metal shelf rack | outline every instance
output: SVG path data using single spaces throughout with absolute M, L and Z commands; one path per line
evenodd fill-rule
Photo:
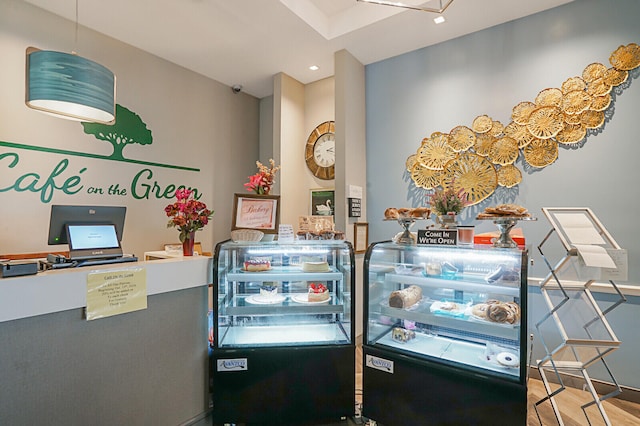
M 555 397 L 566 388 L 564 377 L 573 375 L 584 379 L 583 389 L 587 390 L 593 399 L 581 406 L 588 423 L 592 424 L 590 417 L 596 409 L 606 425 L 611 425 L 603 406 L 603 401 L 620 393 L 621 389 L 604 358 L 617 349 L 621 343 L 609 325 L 605 315 L 627 300 L 611 278 L 619 275 L 610 268 L 587 266 L 581 256 L 581 249 L 607 255 L 622 251 L 620 247 L 589 208 L 542 208 L 544 214 L 553 227 L 537 247 L 550 272 L 540 283 L 541 294 L 549 310 L 535 325 L 547 355 L 536 362 L 547 396 L 536 402 L 534 407 L 540 421 L 538 407 L 548 400 L 553 410 L 559 426 L 564 425 Z M 604 278 L 619 297 L 605 309 L 601 309 L 590 290 L 592 283 Z M 614 387 L 613 391 L 605 395 L 598 395 L 588 371 L 596 366 L 606 373 Z M 550 263 L 542 248 L 554 233 L 561 243 L 564 253 L 554 266 Z M 578 279 L 565 279 L 573 274 L 577 273 Z

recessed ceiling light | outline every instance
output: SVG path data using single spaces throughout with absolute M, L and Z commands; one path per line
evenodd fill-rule
M 313 65 L 309 67 L 310 70 L 315 71 L 319 69 L 319 67 L 315 65 Z
M 444 16 L 437 16 L 437 17 L 433 19 L 436 24 L 440 24 L 446 21 Z

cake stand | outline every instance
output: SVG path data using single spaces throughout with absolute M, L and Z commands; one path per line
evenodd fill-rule
M 405 244 L 409 245 L 416 244 L 416 239 L 410 231 L 411 226 L 412 227 L 416 220 L 424 220 L 427 218 L 409 217 L 404 218 L 392 219 L 383 219 L 386 221 L 396 221 L 402 226 L 404 231 L 402 233 L 395 241 L 398 244 Z
M 504 248 L 517 248 L 517 243 L 511 238 L 510 233 L 511 229 L 515 226 L 518 221 L 536 221 L 537 219 L 533 217 L 513 216 L 499 216 L 495 217 L 491 217 L 475 218 L 478 220 L 492 220 L 500 232 L 499 238 L 494 239 L 493 243 L 493 247 Z

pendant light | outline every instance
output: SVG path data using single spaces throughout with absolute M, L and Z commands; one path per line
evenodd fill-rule
M 63 118 L 80 121 L 110 124 L 115 123 L 115 94 L 116 83 L 115 75 L 107 68 L 95 62 L 72 53 L 68 53 L 45 50 L 29 47 L 26 51 L 26 79 L 25 102 L 28 107 Z M 76 43 L 78 28 L 78 6 L 76 0 Z

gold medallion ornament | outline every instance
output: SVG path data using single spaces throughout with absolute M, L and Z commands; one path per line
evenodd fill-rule
M 491 195 L 497 187 L 497 174 L 494 166 L 486 159 L 476 154 L 467 152 L 459 155 L 447 163 L 442 175 L 441 185 L 446 189 L 452 189 L 456 192 L 466 193 L 468 205 L 472 205 L 477 204 Z
M 592 63 L 586 67 L 583 71 L 582 76 L 583 80 L 588 84 L 588 83 L 597 79 L 603 77 L 608 67 L 600 63 Z
M 586 82 L 580 77 L 571 77 L 563 82 L 561 89 L 564 94 L 576 90 L 584 90 L 586 87 Z
M 605 82 L 604 76 L 594 80 L 588 84 L 587 89 L 587 93 L 592 96 L 602 96 L 609 93 L 613 87 Z
M 416 163 L 411 171 L 411 177 L 415 185 L 418 187 L 426 189 L 432 189 L 440 185 L 442 171 L 429 169 L 425 167 L 419 163 Z
M 523 151 L 525 161 L 532 166 L 538 168 L 543 168 L 553 163 L 558 158 L 558 145 L 553 139 L 537 139 L 539 140 L 532 141 Z
M 491 130 L 493 124 L 493 120 L 489 116 L 485 115 L 482 115 L 475 118 L 472 124 L 472 129 L 477 133 L 483 134 Z
M 417 150 L 417 161 L 427 168 L 435 170 L 441 170 L 446 162 L 455 157 L 456 153 L 451 147 L 449 143 L 449 135 L 444 134 L 440 134 L 423 142 L 422 146 Z
M 497 140 L 493 145 L 488 156 L 489 160 L 494 164 L 499 165 L 505 165 L 514 163 L 517 160 L 519 152 L 518 146 L 518 142 L 510 137 L 506 136 Z
M 530 114 L 538 107 L 534 103 L 526 101 L 521 102 L 512 109 L 512 120 L 516 123 L 522 125 L 526 125 L 528 122 Z
M 632 70 L 640 65 L 640 47 L 635 43 L 631 43 L 626 46 L 619 46 L 610 56 L 609 61 L 613 67 L 619 70 Z
M 565 144 L 573 144 L 578 142 L 582 140 L 586 137 L 586 127 L 581 124 L 571 125 L 573 124 L 565 124 L 564 128 L 556 135 L 555 139 L 558 143 Z
M 529 144 L 532 140 L 536 139 L 527 129 L 526 125 L 520 125 L 514 122 L 511 122 L 505 127 L 504 134 L 509 137 L 517 141 L 519 149 L 523 148 Z
M 413 154 L 406 158 L 405 164 L 406 170 L 409 172 L 411 172 L 413 168 L 417 161 L 417 154 Z
M 484 157 L 488 156 L 496 140 L 497 139 L 488 133 L 483 134 L 476 134 L 476 140 L 474 145 L 474 149 L 475 153 Z
M 590 109 L 594 111 L 602 111 L 606 110 L 609 106 L 611 102 L 611 94 L 607 94 L 603 96 L 594 97 L 591 104 Z
M 502 135 L 504 130 L 504 125 L 499 121 L 492 121 L 492 126 L 488 133 L 492 136 L 496 137 L 496 138 Z
M 604 122 L 605 117 L 604 112 L 600 111 L 587 110 L 580 115 L 581 119 L 581 123 L 588 129 L 594 129 L 600 127 Z
M 561 90 L 557 88 L 548 88 L 539 92 L 534 102 L 538 106 L 555 106 L 559 107 L 562 103 L 563 94 Z
M 563 96 L 562 105 L 562 111 L 567 114 L 572 115 L 578 114 L 588 109 L 592 102 L 592 96 L 583 90 L 575 90 L 567 93 Z
M 465 151 L 474 145 L 476 139 L 476 135 L 471 129 L 466 126 L 458 126 L 450 131 L 450 144 L 452 149 L 456 152 L 460 152 Z
M 497 172 L 498 185 L 509 188 L 519 184 L 522 180 L 522 174 L 520 170 L 513 164 L 509 164 L 501 167 Z
M 538 108 L 531 113 L 527 127 L 530 132 L 539 139 L 549 139 L 555 136 L 563 127 L 563 122 L 564 118 L 562 112 L 557 108 L 553 106 L 545 106 Z
M 581 115 L 579 114 L 574 114 L 570 115 L 570 114 L 563 113 L 564 122 L 568 124 L 581 124 Z M 592 104 L 593 106 L 593 101 Z
M 629 72 L 625 70 L 619 70 L 615 68 L 609 68 L 605 73 L 604 77 L 604 81 L 611 86 L 617 86 L 623 83 L 627 80 Z

